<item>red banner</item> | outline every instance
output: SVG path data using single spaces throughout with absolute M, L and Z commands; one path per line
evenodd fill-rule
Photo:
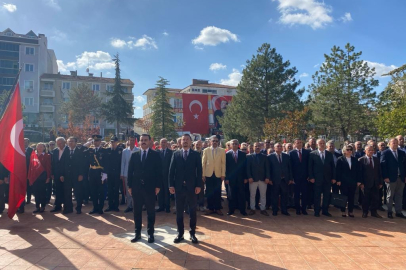
M 31 187 L 38 178 L 45 170 L 40 161 L 37 155 L 35 150 L 33 150 L 31 154 L 30 161 L 29 169 L 28 174 L 28 179 Z
M 208 95 L 190 94 L 182 94 L 183 104 L 183 120 L 184 122 L 183 131 L 188 131 L 192 133 L 207 134 L 209 130 L 208 105 L 208 103 L 210 100 Z

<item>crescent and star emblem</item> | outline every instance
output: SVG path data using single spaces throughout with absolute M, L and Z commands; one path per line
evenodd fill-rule
M 189 107 L 190 112 L 192 113 L 192 107 L 195 103 L 196 104 L 200 106 L 200 112 L 198 113 L 201 113 L 203 108 L 202 104 L 201 102 L 197 100 L 192 100 L 194 101 L 190 102 Z M 199 115 L 199 114 L 195 113 L 197 114 L 192 115 L 194 116 L 194 119 L 198 119 Z
M 23 119 L 21 119 L 15 123 L 11 131 L 10 136 L 10 140 L 13 147 L 20 155 L 25 156 L 25 152 L 22 149 L 20 144 L 19 143 L 19 139 L 20 135 L 23 130 Z

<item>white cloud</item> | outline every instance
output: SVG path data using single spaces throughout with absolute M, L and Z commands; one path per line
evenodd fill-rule
M 69 43 L 73 43 L 73 41 L 69 39 L 67 34 L 57 29 L 54 29 L 54 33 L 50 36 L 50 39 L 55 41 L 58 42 Z
M 129 37 L 130 41 L 120 40 L 122 39 L 113 38 L 110 43 L 113 47 L 120 48 L 128 47 L 129 49 L 137 48 L 145 50 L 148 49 L 158 49 L 158 47 L 154 39 L 146 35 L 143 35 L 141 39 L 137 39 L 134 37 Z
M 223 63 L 212 63 L 209 68 L 210 70 L 215 71 L 219 70 L 226 69 L 227 66 L 222 64 Z
M 62 10 L 61 9 L 60 5 L 59 5 L 57 0 L 43 0 L 43 1 L 45 4 L 46 5 L 58 11 Z
M 169 36 L 169 32 L 168 34 L 165 30 L 163 33 L 164 36 Z
M 142 96 L 136 96 L 135 95 L 134 100 L 136 103 L 141 103 L 145 101 L 145 98 Z
M 11 13 L 15 12 L 17 10 L 17 6 L 12 4 L 3 3 L 2 8 L 3 9 Z
M 320 66 L 319 62 L 318 64 L 314 65 L 314 68 L 316 68 Z
M 306 73 L 303 73 L 299 75 L 300 78 L 304 77 L 308 77 L 310 75 Z
M 231 40 L 237 42 L 239 41 L 237 35 L 229 31 L 229 30 L 218 28 L 214 26 L 209 26 L 201 30 L 200 35 L 196 38 L 192 40 L 193 45 L 194 44 L 199 44 L 211 46 L 215 46 L 221 43 L 226 43 L 230 41 Z
M 353 20 L 351 14 L 348 12 L 344 14 L 345 15 L 341 17 L 340 20 L 344 22 L 345 23 L 349 22 Z
M 197 50 L 204 50 L 204 48 L 196 45 L 193 47 Z
M 237 69 L 233 69 L 232 74 L 231 72 L 228 76 L 228 79 L 221 79 L 220 83 L 226 85 L 237 86 L 241 80 L 242 77 L 242 73 L 238 70 Z
M 319 2 L 315 0 L 272 0 L 279 2 L 278 9 L 281 14 L 279 21 L 280 23 L 290 25 L 300 24 L 304 25 L 308 25 L 315 29 L 322 28 L 328 24 L 333 22 L 333 18 L 329 14 L 333 9 L 322 2 Z
M 111 69 L 115 67 L 114 63 L 110 54 L 106 52 L 101 51 L 93 52 L 89 52 L 85 51 L 80 55 L 76 56 L 76 62 L 78 67 L 81 68 L 89 66 L 90 69 L 100 70 L 105 69 Z
M 65 64 L 64 64 L 62 60 L 57 60 L 58 70 L 60 72 L 64 74 L 69 74 L 69 71 L 74 70 L 76 70 L 76 63 L 74 62 L 69 62 Z
M 383 74 L 386 74 L 391 71 L 397 68 L 399 68 L 398 67 L 394 65 L 390 65 L 388 66 L 382 63 L 373 62 L 369 61 L 365 61 L 370 68 L 375 68 L 376 75 L 374 76 L 377 77 L 382 77 Z

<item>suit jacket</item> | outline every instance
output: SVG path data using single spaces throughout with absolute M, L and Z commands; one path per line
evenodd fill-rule
M 318 150 L 310 152 L 309 159 L 309 169 L 308 167 L 309 175 L 309 179 L 315 179 L 315 185 L 321 185 L 324 183 L 331 184 L 331 180 L 335 179 L 335 166 L 333 156 L 329 151 L 325 151 L 325 160 L 323 164 Z
M 27 174 L 27 178 L 28 176 L 29 168 L 31 155 L 33 150 L 32 148 L 28 147 L 27 148 L 25 152 L 26 156 L 26 162 Z
M 398 150 L 397 153 L 398 157 L 397 161 L 393 154 L 391 149 L 390 148 L 382 152 L 381 157 L 381 165 L 382 175 L 384 179 L 389 178 L 390 182 L 396 182 L 399 175 L 400 175 L 401 180 L 404 181 L 405 179 L 405 157 L 406 153 L 403 151 Z
M 2 163 L 0 163 L 0 180 L 3 180 L 4 182 L 4 178 L 9 177 L 9 171 L 4 167 Z M 0 196 L 4 196 L 5 195 L 0 195 Z
M 371 167 L 369 163 L 369 158 L 365 155 L 359 159 L 360 169 L 360 176 L 361 182 L 364 186 L 366 188 L 371 188 L 374 186 L 378 188 L 380 187 L 378 186 L 383 184 L 383 180 L 382 176 L 380 163 L 378 158 L 377 157 L 373 157 L 373 161 L 374 165 L 373 170 Z
M 308 175 L 308 163 L 309 159 L 310 151 L 303 148 L 301 152 L 302 154 L 302 161 L 300 161 L 298 153 L 298 150 L 294 150 L 289 153 L 290 157 L 292 172 L 293 178 L 296 183 L 300 181 L 307 181 Z
M 169 170 L 173 152 L 171 149 L 167 148 L 164 156 L 164 151 L 162 150 L 159 151 L 160 157 L 162 161 L 162 186 L 163 184 L 166 188 L 168 182 Z
M 170 165 L 168 181 L 169 187 L 174 187 L 176 193 L 176 190 L 181 190 L 184 185 L 186 185 L 186 189 L 190 192 L 194 192 L 196 187 L 202 187 L 202 160 L 199 153 L 191 149 L 190 149 L 186 160 L 184 160 L 183 155 L 183 149 L 177 151 L 173 153 Z
M 247 179 L 246 172 L 246 153 L 243 152 L 239 150 L 237 150 L 237 162 L 235 162 L 234 156 L 234 152 L 231 150 L 226 153 L 226 175 L 225 179 L 229 181 L 230 186 L 243 186 L 244 184 L 244 179 Z
M 66 158 L 64 160 L 64 168 L 63 175 L 61 175 L 74 181 L 78 180 L 78 176 L 80 175 L 84 176 L 84 160 L 83 151 L 82 151 L 76 147 L 72 156 L 70 154 L 70 150 L 67 146 L 67 150 L 68 149 Z
M 291 164 L 290 158 L 289 154 L 281 153 L 282 162 L 281 163 L 279 162 L 277 153 L 276 152 L 267 156 L 268 162 L 269 162 L 270 172 L 270 179 L 273 183 L 280 184 L 282 180 L 287 183 L 292 180 L 293 180 Z M 283 180 L 282 178 L 282 174 L 284 178 Z
M 69 148 L 66 146 L 63 150 L 63 152 L 61 157 L 59 160 L 59 148 L 55 148 L 52 152 L 53 152 L 52 157 L 52 174 L 54 177 L 54 179 L 59 180 L 60 176 L 62 176 L 64 175 L 65 163 L 65 159 L 69 157 Z
M 359 163 L 357 158 L 351 156 L 351 167 L 350 169 L 349 164 L 345 156 L 342 156 L 338 158 L 336 168 L 336 178 L 337 182 L 340 182 L 345 185 L 351 184 L 355 184 L 360 181 L 360 172 Z
M 121 173 L 121 166 L 122 154 L 123 150 L 122 148 L 117 146 L 116 149 L 108 148 L 106 150 L 106 157 L 107 159 L 105 171 L 109 174 L 114 176 L 119 177 Z
M 146 159 L 143 163 L 141 160 L 143 150 L 137 151 L 132 153 L 129 165 L 128 174 L 128 178 L 127 182 L 128 186 L 134 190 L 139 190 L 144 182 L 144 188 L 150 192 L 154 192 L 156 187 L 162 189 L 162 162 L 158 152 L 149 148 Z
M 265 179 L 270 179 L 270 175 L 269 162 L 266 156 L 262 154 L 257 154 L 253 153 L 255 154 L 249 154 L 247 157 L 247 178 L 253 178 L 254 182 L 261 181 L 265 181 Z
M 361 150 L 363 151 L 357 151 L 355 152 L 355 156 L 357 159 L 357 160 L 363 156 L 365 155 L 365 151 Z
M 216 178 L 225 177 L 226 163 L 225 156 L 226 154 L 224 149 L 220 147 L 217 147 L 217 149 L 213 151 L 213 147 L 209 147 L 203 150 L 202 164 L 203 172 L 203 176 L 207 177 L 211 177 L 214 171 Z

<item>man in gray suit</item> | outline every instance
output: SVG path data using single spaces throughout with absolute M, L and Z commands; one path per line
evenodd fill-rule
M 272 185 L 272 204 L 273 216 L 276 216 L 278 212 L 278 206 L 279 196 L 281 196 L 281 211 L 283 215 L 290 215 L 287 210 L 288 194 L 289 189 L 289 185 L 294 184 L 292 173 L 290 158 L 289 154 L 282 153 L 282 146 L 280 143 L 276 143 L 274 147 L 275 148 L 275 152 L 267 156 L 269 162 L 270 168 L 270 185 Z

